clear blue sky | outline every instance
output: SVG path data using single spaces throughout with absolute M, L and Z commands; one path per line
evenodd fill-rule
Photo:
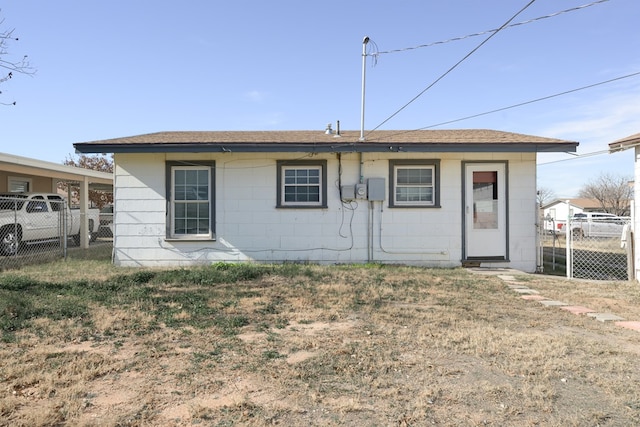
M 2 29 L 13 29 L 20 40 L 9 45 L 9 53 L 1 59 L 18 59 L 27 54 L 38 73 L 32 77 L 20 75 L 0 85 L 2 103 L 17 101 L 16 106 L 0 106 L 1 151 L 61 163 L 73 150 L 73 143 L 163 131 L 186 130 L 323 130 L 327 123 L 340 120 L 342 129 L 360 129 L 362 39 L 370 36 L 369 51 L 398 51 L 367 58 L 365 129 L 370 130 L 385 122 L 381 129 L 419 129 L 640 72 L 640 32 L 637 27 L 640 10 L 639 0 L 609 0 L 583 9 L 505 29 L 493 37 L 477 51 L 390 120 L 384 122 L 480 44 L 489 34 L 417 49 L 406 49 L 501 27 L 530 0 L 368 0 L 328 0 L 312 2 L 296 0 L 171 1 L 163 0 L 59 1 L 7 0 L 1 5 Z M 574 197 L 585 182 L 603 173 L 633 177 L 632 151 L 615 154 L 588 155 L 606 150 L 609 142 L 640 132 L 640 75 L 597 87 L 516 108 L 440 126 L 434 129 L 485 128 L 579 141 L 578 157 L 564 154 L 539 154 L 538 183 L 562 197 Z M 537 0 L 513 21 L 517 23 L 590 3 L 594 0 Z

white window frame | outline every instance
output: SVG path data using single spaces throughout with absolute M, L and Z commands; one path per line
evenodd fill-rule
M 277 207 L 282 208 L 294 207 L 295 208 L 323 208 L 327 206 L 326 197 L 326 161 L 278 161 L 278 176 Z M 318 201 L 289 201 L 285 200 L 287 192 L 286 189 L 292 186 L 317 186 L 318 190 Z M 300 183 L 289 183 L 286 179 L 286 171 L 299 171 L 301 170 L 310 171 L 318 171 L 318 183 L 312 183 L 306 182 Z
M 428 208 L 439 207 L 440 199 L 439 166 L 439 160 L 391 160 L 389 164 L 390 172 L 390 207 L 415 207 Z M 431 170 L 431 184 L 407 183 L 398 183 L 398 171 L 410 169 Z M 397 188 L 428 188 L 432 190 L 431 200 L 399 200 L 397 194 Z
M 215 224 L 214 211 L 214 170 L 213 163 L 201 162 L 167 162 L 167 201 L 168 205 L 167 226 L 167 236 L 169 239 L 188 240 L 208 240 L 215 238 L 214 228 Z M 176 232 L 175 224 L 176 218 L 176 205 L 181 203 L 208 204 L 208 231 L 205 233 L 180 233 Z M 207 171 L 207 186 L 206 199 L 200 198 L 185 200 L 176 200 L 176 192 L 175 171 Z
M 23 177 L 9 176 L 8 179 L 7 188 L 9 192 L 28 192 L 33 191 L 32 186 L 32 179 L 30 178 Z M 26 191 L 16 191 L 12 188 L 14 184 L 23 185 L 21 184 L 26 184 L 27 188 Z

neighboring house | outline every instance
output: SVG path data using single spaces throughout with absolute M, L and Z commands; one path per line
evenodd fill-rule
M 88 190 L 93 189 L 112 191 L 113 185 L 113 174 L 70 166 L 19 156 L 4 153 L 0 153 L 0 192 L 39 192 L 54 193 L 58 192 L 58 182 L 64 182 L 79 187 L 78 200 L 86 200 L 85 204 L 80 202 L 81 212 L 85 212 L 89 205 Z M 88 224 L 84 221 L 81 225 L 81 234 L 87 233 Z M 88 244 L 88 239 L 80 239 L 84 246 Z
M 0 153 L 0 192 L 58 192 L 58 182 L 65 182 L 79 186 L 85 182 L 88 188 L 111 191 L 113 187 L 113 174 L 40 160 L 4 153 Z
M 114 199 L 114 264 L 124 266 L 183 266 L 216 262 L 258 261 L 267 262 L 357 263 L 367 262 L 400 263 L 450 268 L 468 264 L 496 267 L 510 267 L 533 273 L 539 264 L 537 257 L 536 153 L 576 151 L 577 142 L 489 130 L 425 130 L 421 131 L 376 131 L 361 141 L 358 132 L 348 131 L 339 135 L 316 131 L 166 132 L 74 144 L 79 153 L 114 153 L 115 178 Z
M 541 213 L 544 220 L 544 229 L 550 231 L 555 228 L 554 226 L 559 221 L 566 221 L 568 217 L 574 214 L 586 212 L 602 212 L 604 211 L 598 200 L 585 198 L 571 198 L 569 199 L 556 199 L 542 206 L 541 207 Z
M 633 268 L 635 272 L 634 276 L 636 280 L 640 280 L 640 252 L 639 248 L 640 240 L 640 186 L 634 185 L 632 214 L 632 219 L 634 266 Z M 634 149 L 634 183 L 640 183 L 640 132 L 613 142 L 609 144 L 609 151 L 612 153 L 629 149 Z
M 584 212 L 584 207 L 573 202 L 574 199 L 564 199 L 566 200 L 557 199 L 542 206 L 541 207 L 541 212 L 544 223 L 544 229 L 550 232 L 557 229 L 557 224 L 559 221 L 564 222 L 572 214 Z

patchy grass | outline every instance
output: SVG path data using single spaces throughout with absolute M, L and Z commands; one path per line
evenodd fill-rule
M 108 261 L 73 260 L 0 273 L 0 378 L 5 390 L 0 396 L 0 425 L 46 426 L 51 425 L 295 425 L 496 425 L 594 425 L 607 426 L 640 424 L 640 372 L 636 369 L 640 348 L 639 333 L 523 300 L 495 276 L 475 274 L 463 269 L 432 269 L 377 265 L 347 266 L 220 264 L 199 268 L 164 270 L 121 270 L 108 265 Z M 523 275 L 520 280 L 548 297 L 616 313 L 631 320 L 640 319 L 640 293 L 637 286 L 621 282 L 596 283 Z

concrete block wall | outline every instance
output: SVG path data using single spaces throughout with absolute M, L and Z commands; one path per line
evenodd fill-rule
M 340 262 L 387 262 L 449 267 L 460 265 L 462 253 L 462 162 L 471 160 L 508 161 L 509 181 L 510 267 L 535 271 L 535 154 L 465 154 L 367 153 L 362 156 L 362 175 L 365 181 L 370 177 L 384 178 L 387 186 L 385 202 L 360 200 L 342 204 L 339 198 L 338 181 L 343 185 L 354 185 L 360 181 L 361 163 L 358 153 L 341 154 L 342 173 L 339 177 L 339 163 L 337 154 L 318 154 L 312 158 L 327 160 L 327 209 L 284 209 L 276 207 L 277 176 L 276 161 L 308 158 L 305 153 L 262 153 L 248 154 L 226 153 L 176 154 L 115 154 L 115 263 L 119 265 L 188 265 L 213 262 L 254 260 L 267 262 L 302 261 L 327 263 Z M 166 238 L 165 162 L 176 160 L 215 161 L 215 240 L 181 242 Z M 389 163 L 390 159 L 440 159 L 440 208 L 388 208 Z

